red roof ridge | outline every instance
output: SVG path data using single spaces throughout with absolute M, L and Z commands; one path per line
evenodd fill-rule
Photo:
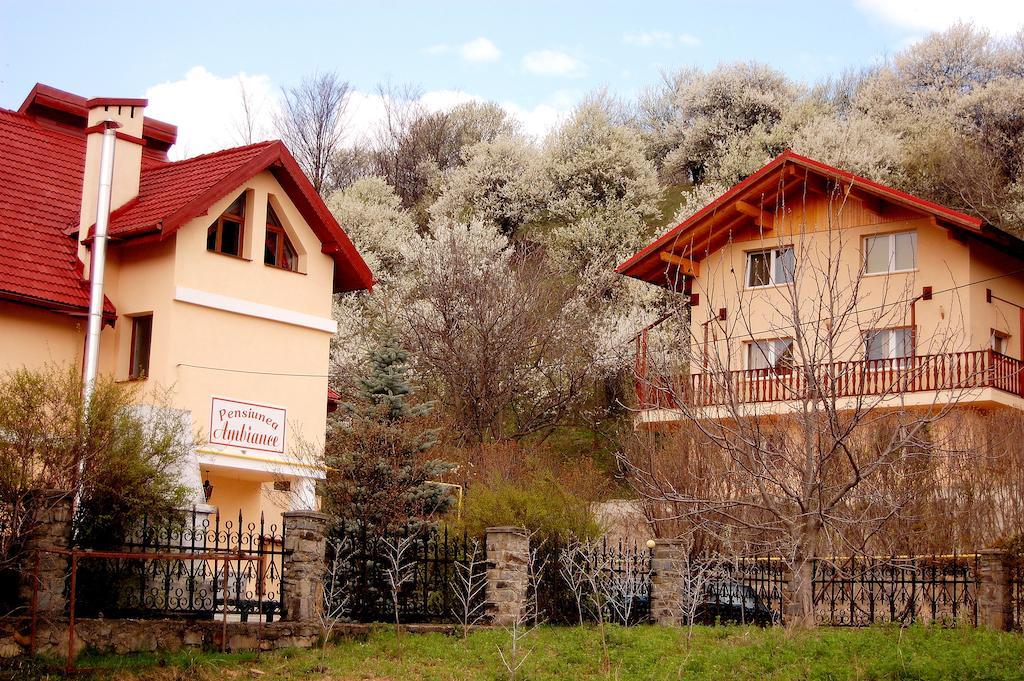
M 206 160 L 235 153 L 252 150 L 263 147 L 268 147 L 275 144 L 284 144 L 280 139 L 274 139 L 214 151 L 178 160 L 159 160 L 153 161 L 150 170 L 161 169 L 168 166 L 173 166 L 180 167 L 181 165 L 200 160 Z

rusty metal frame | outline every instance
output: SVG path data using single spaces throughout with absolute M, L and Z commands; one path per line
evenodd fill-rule
M 70 580 L 68 600 L 68 632 L 67 655 L 64 671 L 66 675 L 76 671 L 74 651 L 75 629 L 75 616 L 77 571 L 79 559 L 118 559 L 171 561 L 188 560 L 213 562 L 213 575 L 219 571 L 218 563 L 224 563 L 224 577 L 222 607 L 221 652 L 226 651 L 228 614 L 227 595 L 231 561 L 252 561 L 259 562 L 263 556 L 259 553 L 235 552 L 144 552 L 102 551 L 75 549 L 44 548 L 35 550 L 31 605 L 30 653 L 34 658 L 37 647 L 39 573 L 42 553 L 65 556 L 70 559 Z M 262 638 L 262 620 L 257 618 L 257 643 Z M 258 612 L 262 615 L 262 591 L 260 591 Z

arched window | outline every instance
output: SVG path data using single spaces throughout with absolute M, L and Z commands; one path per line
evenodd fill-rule
M 207 244 L 207 250 L 237 257 L 241 257 L 244 237 L 244 219 L 246 196 L 244 191 L 218 218 L 208 229 Z
M 287 235 L 282 223 L 270 203 L 267 203 L 267 218 L 264 263 L 268 265 L 296 272 L 298 268 L 298 256 Z

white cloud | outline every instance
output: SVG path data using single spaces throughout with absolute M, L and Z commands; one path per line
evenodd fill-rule
M 856 0 L 857 6 L 864 11 L 884 21 L 907 29 L 932 31 L 945 29 L 958 21 L 969 21 L 998 35 L 1009 35 L 1015 33 L 1024 23 L 1024 3 L 1018 1 L 996 0 L 976 0 L 966 3 L 961 0 Z
M 627 44 L 639 47 L 650 47 L 654 46 L 667 47 L 671 47 L 674 42 L 672 34 L 664 31 L 651 31 L 649 32 L 629 32 L 623 35 L 623 41 Z
M 465 60 L 472 62 L 491 62 L 500 59 L 501 53 L 494 43 L 483 37 L 479 37 L 462 45 L 459 49 L 460 56 Z
M 527 72 L 537 75 L 570 77 L 581 76 L 586 72 L 586 65 L 580 60 L 566 53 L 554 50 L 539 50 L 527 53 L 522 59 L 522 66 Z
M 171 151 L 172 158 L 180 159 L 246 143 L 242 130 L 244 117 L 241 94 L 243 86 L 252 106 L 255 129 L 254 141 L 275 138 L 273 116 L 278 109 L 280 88 L 266 75 L 241 73 L 231 76 L 217 76 L 201 66 L 196 66 L 188 71 L 183 78 L 151 86 L 145 93 L 149 101 L 146 115 L 178 126 L 178 141 Z M 385 107 L 378 94 L 353 90 L 348 94 L 345 144 L 352 145 L 366 141 L 376 133 L 385 114 Z M 548 102 L 527 109 L 509 100 L 500 105 L 521 121 L 525 132 L 540 139 L 565 118 L 575 99 L 568 94 L 557 94 Z M 444 111 L 466 102 L 486 100 L 482 97 L 460 90 L 436 90 L 423 93 L 419 101 L 429 112 Z
M 649 47 L 672 48 L 678 45 L 693 47 L 699 46 L 702 42 L 699 38 L 691 34 L 685 33 L 677 35 L 664 31 L 636 31 L 623 34 L 623 42 L 629 45 L 645 48 Z
M 484 37 L 479 37 L 457 46 L 446 44 L 436 44 L 423 49 L 424 53 L 430 55 L 439 55 L 457 53 L 459 57 L 468 62 L 477 63 L 493 62 L 499 60 L 502 53 L 493 42 Z
M 485 101 L 481 97 L 459 90 L 436 90 L 423 93 L 419 99 L 424 108 L 431 112 L 445 111 L 449 110 L 459 105 L 472 101 Z
M 253 122 L 253 141 L 267 139 L 273 130 L 273 116 L 278 106 L 278 90 L 266 75 L 250 75 L 243 72 L 230 77 L 221 77 L 211 73 L 202 66 L 196 66 L 189 70 L 182 79 L 158 84 L 147 89 L 145 96 L 149 101 L 146 115 L 178 126 L 178 142 L 172 150 L 172 157 L 183 158 L 246 143 L 242 96 L 243 88 L 250 105 Z
M 513 116 L 521 122 L 523 132 L 540 141 L 553 129 L 561 123 L 568 117 L 569 109 L 561 108 L 551 104 L 540 104 L 528 109 L 520 106 L 513 102 L 504 102 L 501 106 Z

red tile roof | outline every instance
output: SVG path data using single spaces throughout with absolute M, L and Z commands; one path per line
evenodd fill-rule
M 270 141 L 220 151 L 177 162 L 146 160 L 143 165 L 138 197 L 111 213 L 110 237 L 125 239 L 148 235 L 163 239 L 194 218 L 205 214 L 212 204 L 223 198 L 259 172 L 271 171 L 321 242 L 323 251 L 335 260 L 334 292 L 369 289 L 373 282 L 372 274 L 350 240 L 325 205 L 282 142 Z
M 164 222 L 220 183 L 235 170 L 245 166 L 275 142 L 265 142 L 257 144 L 225 150 L 176 162 L 145 161 L 142 170 L 138 197 L 112 213 L 109 228 L 110 237 L 129 238 L 134 235 L 161 231 Z M 244 180 L 225 190 L 224 194 L 237 188 Z M 223 194 L 212 200 L 221 199 Z
M 85 150 L 85 133 L 88 99 L 38 83 L 17 111 L 0 109 L 0 298 L 79 314 L 88 309 L 88 288 L 82 277 L 82 263 L 78 260 L 75 235 L 79 221 Z M 282 142 L 274 141 L 234 148 L 177 162 L 167 162 L 165 152 L 176 139 L 176 127 L 146 117 L 143 132 L 146 143 L 141 171 L 139 196 L 112 213 L 110 236 L 126 239 L 147 234 L 164 239 L 189 220 L 205 213 L 211 205 L 264 169 L 273 173 L 322 243 L 321 250 L 335 260 L 334 291 L 364 290 L 372 285 L 372 274 Z M 107 300 L 106 311 L 112 317 L 115 309 Z
M 88 289 L 81 276 L 82 266 L 77 257 L 75 241 L 64 234 L 68 225 L 78 223 L 85 148 L 84 137 L 44 127 L 30 117 L 0 108 L 0 255 L 0 297 L 57 309 L 82 310 L 88 308 Z M 108 303 L 108 312 L 114 312 Z

